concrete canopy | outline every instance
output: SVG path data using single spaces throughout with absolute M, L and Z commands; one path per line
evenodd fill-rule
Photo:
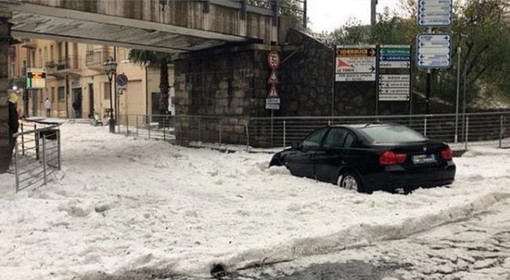
M 11 21 L 14 25 L 12 29 L 12 36 L 78 42 L 92 44 L 109 45 L 174 53 L 190 52 L 214 47 L 231 42 L 247 42 L 252 41 L 269 43 L 277 37 L 277 30 L 272 23 L 270 11 L 249 6 L 245 19 L 241 19 L 241 4 L 224 0 L 210 0 L 206 11 L 203 1 L 170 1 L 163 11 L 158 0 L 79 0 L 0 0 L 0 5 L 11 9 L 14 15 Z

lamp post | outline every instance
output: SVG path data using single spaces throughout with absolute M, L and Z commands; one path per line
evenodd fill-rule
M 115 133 L 115 123 L 113 107 L 112 88 L 112 80 L 116 73 L 117 67 L 117 62 L 111 57 L 107 60 L 109 61 L 104 62 L 104 70 L 108 78 L 110 85 L 109 89 L 110 105 L 110 118 L 109 125 L 110 133 Z

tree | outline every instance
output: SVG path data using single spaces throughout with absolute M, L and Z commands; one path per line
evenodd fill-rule
M 299 29 L 303 29 L 304 5 L 304 0 L 278 0 L 279 14 L 287 19 L 292 27 Z M 269 9 L 270 9 L 270 4 L 269 6 L 270 1 L 264 0 L 248 0 L 248 4 L 259 7 L 263 7 Z
M 152 65 L 156 66 L 160 68 L 160 81 L 159 85 L 160 91 L 160 103 L 159 114 L 166 114 L 168 110 L 169 102 L 168 103 L 169 95 L 169 90 L 170 88 L 168 76 L 168 65 L 172 60 L 172 56 L 170 53 L 166 53 L 153 51 L 132 49 L 129 54 L 129 60 L 139 64 L 146 65 Z

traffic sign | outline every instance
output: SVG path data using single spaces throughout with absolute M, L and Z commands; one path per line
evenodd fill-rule
M 279 67 L 281 63 L 281 59 L 280 55 L 278 51 L 273 50 L 271 51 L 270 51 L 267 57 L 267 61 L 270 68 L 274 70 L 278 68 Z
M 402 81 L 402 82 L 406 81 L 410 81 L 410 76 L 408 75 L 397 75 L 390 74 L 386 75 L 380 75 L 380 81 L 384 82 L 397 81 Z
M 409 88 L 410 86 L 410 82 L 383 82 L 385 83 L 380 83 L 379 86 L 381 88 Z
M 418 0 L 418 15 L 417 19 L 419 27 L 446 27 L 450 26 L 452 22 L 453 0 Z
M 39 89 L 46 88 L 46 76 L 47 76 L 45 68 L 27 68 L 26 73 L 26 88 L 29 89 Z
M 379 68 L 389 68 L 402 69 L 406 69 L 411 67 L 411 65 L 410 61 L 386 61 L 384 62 L 380 62 L 379 66 L 381 67 Z
M 117 74 L 116 80 L 117 84 L 122 87 L 127 85 L 128 81 L 128 77 L 123 73 L 118 75 Z
M 379 99 L 381 101 L 409 101 L 410 99 L 410 95 L 408 94 L 380 94 Z
M 269 84 L 274 85 L 272 84 L 277 84 L 279 83 L 279 79 L 278 78 L 275 70 L 272 70 L 270 77 L 267 82 Z
M 416 54 L 417 61 L 417 65 L 419 68 L 432 69 L 445 69 L 451 66 L 451 34 L 419 34 L 417 37 L 417 56 Z
M 350 81 L 376 81 L 376 60 L 377 50 L 375 45 L 366 45 L 362 46 L 354 45 L 348 46 L 338 46 L 336 54 L 336 72 L 335 81 L 343 82 Z

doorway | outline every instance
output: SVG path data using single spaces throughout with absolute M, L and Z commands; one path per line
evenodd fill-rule
M 82 118 L 82 89 L 80 88 L 73 88 L 73 102 L 72 106 L 75 114 L 75 118 Z
M 88 83 L 89 101 L 89 118 L 94 118 L 94 90 L 93 85 L 91 82 L 89 85 Z

